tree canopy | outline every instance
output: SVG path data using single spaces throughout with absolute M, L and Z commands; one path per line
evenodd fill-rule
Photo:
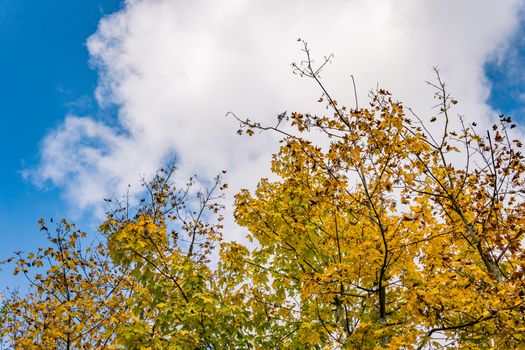
M 514 124 L 505 115 L 489 130 L 483 130 L 459 117 L 455 122 L 451 112 L 457 101 L 450 95 L 438 72 L 436 84 L 431 82 L 438 105 L 436 115 L 422 119 L 384 90 L 372 91 L 367 108 L 339 106 L 321 82 L 319 74 L 326 62 L 315 68 L 308 47 L 304 42 L 305 62 L 294 66 L 295 72 L 318 83 L 327 114 L 282 113 L 273 127 L 240 118 L 240 133 L 271 132 L 281 134 L 281 146 L 270 167 L 279 180 L 261 179 L 253 193 L 244 189 L 236 195 L 235 218 L 253 244 L 249 246 L 223 239 L 222 193 L 227 187 L 218 176 L 208 188 L 200 188 L 193 179 L 181 187 L 171 182 L 172 167 L 160 170 L 151 181 L 144 181 L 144 197 L 134 206 L 113 199 L 100 231 L 100 241 L 88 244 L 84 233 L 64 220 L 53 231 L 42 221 L 39 227 L 48 235 L 50 247 L 14 257 L 15 273 L 25 273 L 30 283 L 29 293 L 8 295 L 3 303 L 1 328 L 5 345 L 13 348 L 110 349 L 432 349 L 436 348 L 509 349 L 525 344 L 525 253 L 522 236 L 525 229 L 524 166 L 520 140 L 512 139 Z

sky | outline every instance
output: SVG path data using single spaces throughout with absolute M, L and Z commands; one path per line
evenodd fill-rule
M 39 218 L 69 217 L 89 231 L 97 227 L 104 209 L 102 199 L 124 194 L 128 184 L 137 189 L 141 174 L 147 177 L 168 161 L 176 161 L 178 180 L 197 173 L 204 183 L 222 170 L 228 170 L 226 181 L 231 185 L 225 201 L 230 211 L 233 194 L 241 188 L 254 188 L 260 178 L 269 175 L 269 162 L 278 145 L 275 136 L 265 134 L 250 138 L 236 136 L 237 123 L 224 115 L 231 110 L 241 117 L 271 123 L 281 111 L 323 112 L 316 101 L 321 93 L 312 82 L 293 75 L 290 63 L 303 59 L 297 37 L 307 40 L 317 61 L 334 52 L 333 62 L 323 71 L 323 81 L 341 103 L 354 104 L 350 75 L 355 76 L 360 103 L 366 101 L 367 91 L 381 85 L 421 115 L 431 117 L 432 92 L 425 81 L 434 79 L 431 68 L 437 65 L 459 104 L 456 112 L 483 126 L 489 124 L 501 112 L 511 114 L 520 124 L 525 122 L 525 71 L 521 70 L 525 60 L 524 0 L 510 0 L 498 2 L 488 0 L 440 1 L 402 0 L 311 0 L 307 1 L 205 0 L 75 0 L 0 0 L 0 97 L 2 168 L 0 194 L 0 261 L 16 250 L 29 250 L 44 242 L 35 225 Z M 224 237 L 242 240 L 242 231 L 229 220 Z M 0 281 L 13 281 L 5 271 L 0 273 Z
M 39 233 L 36 224 L 39 218 L 57 218 L 73 215 L 79 218 L 79 212 L 68 209 L 74 206 L 63 199 L 62 192 L 58 187 L 38 184 L 24 177 L 24 172 L 37 166 L 40 161 L 39 155 L 42 142 L 47 133 L 58 125 L 68 113 L 98 115 L 111 113 L 97 107 L 93 94 L 97 84 L 97 72 L 90 67 L 88 50 L 85 43 L 87 37 L 96 31 L 100 18 L 121 8 L 120 0 L 77 0 L 73 1 L 55 0 L 38 1 L 34 0 L 0 0 L 0 120 L 2 124 L 0 131 L 0 146 L 2 157 L 0 176 L 0 237 L 0 260 L 7 258 L 16 250 L 29 250 L 44 243 L 43 235 Z M 10 272 L 0 271 L 0 290 L 4 280 L 10 280 Z

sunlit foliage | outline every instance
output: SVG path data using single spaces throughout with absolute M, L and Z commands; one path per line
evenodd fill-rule
M 173 167 L 161 171 L 150 181 L 144 181 L 144 197 L 135 204 L 108 199 L 108 213 L 99 230 L 99 242 L 85 247 L 85 234 L 63 220 L 52 234 L 43 221 L 39 224 L 50 240 L 50 248 L 14 257 L 15 273 L 24 273 L 30 282 L 30 292 L 8 295 L 1 307 L 3 342 L 18 349 L 112 349 L 421 349 L 425 348 L 510 349 L 525 343 L 525 251 L 523 245 L 525 214 L 524 163 L 520 140 L 513 139 L 513 122 L 504 115 L 488 132 L 451 115 L 456 101 L 449 94 L 438 73 L 434 84 L 437 114 L 422 119 L 384 90 L 372 91 L 368 106 L 350 108 L 338 105 L 321 82 L 319 74 L 331 57 L 315 68 L 307 44 L 301 41 L 307 59 L 294 67 L 294 72 L 317 82 L 323 94 L 318 102 L 327 104 L 326 116 L 303 113 L 280 114 L 274 127 L 240 119 L 240 133 L 255 137 L 256 132 L 273 132 L 282 136 L 281 146 L 270 167 L 279 180 L 261 179 L 254 193 L 244 189 L 236 195 L 235 218 L 253 244 L 249 246 L 223 240 L 222 193 L 227 187 L 219 176 L 206 187 L 193 178 L 184 186 L 176 186 L 172 180 Z

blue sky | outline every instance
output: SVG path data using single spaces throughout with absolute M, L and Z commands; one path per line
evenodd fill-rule
M 99 112 L 93 96 L 97 78 L 96 71 L 90 68 L 85 43 L 87 37 L 95 31 L 101 16 L 116 11 L 121 5 L 119 0 L 77 0 L 73 1 L 55 0 L 38 1 L 34 0 L 1 0 L 0 5 L 0 65 L 1 69 L 0 98 L 0 117 L 2 124 L 0 131 L 0 148 L 2 152 L 0 200 L 0 259 L 5 258 L 15 250 L 26 250 L 42 242 L 35 224 L 40 217 L 61 217 L 68 212 L 67 205 L 61 198 L 59 190 L 50 186 L 41 188 L 22 177 L 22 171 L 37 164 L 40 144 L 47 131 L 58 123 L 70 112 L 95 114 Z M 0 280 L 5 275 L 0 271 Z
M 513 117 L 519 121 L 523 121 L 525 114 L 525 71 L 523 68 L 525 61 L 525 28 L 522 22 L 519 30 L 516 31 L 512 37 L 507 51 L 502 59 L 493 61 L 487 64 L 485 68 L 485 72 L 492 86 L 489 102 L 492 106 Z
M 471 23 L 464 24 L 465 14 L 472 8 L 459 6 L 442 28 L 434 23 L 424 24 L 426 16 L 440 10 L 406 6 L 396 10 L 387 5 L 376 8 L 357 8 L 374 17 L 375 28 L 366 29 L 367 35 L 355 34 L 341 10 L 340 27 L 332 12 L 327 14 L 341 36 L 329 41 L 322 25 L 323 11 L 297 13 L 298 22 L 293 25 L 286 20 L 296 9 L 283 7 L 277 15 L 272 4 L 242 9 L 209 3 L 209 8 L 175 0 L 135 1 L 127 7 L 118 0 L 0 0 L 0 7 L 0 102 L 2 165 L 0 195 L 0 260 L 7 257 L 15 250 L 29 250 L 44 242 L 35 225 L 39 218 L 73 216 L 84 228 L 97 225 L 89 209 L 96 199 L 78 205 L 80 196 L 133 182 L 137 175 L 153 170 L 170 154 L 177 154 L 188 167 L 187 173 L 203 172 L 208 176 L 225 167 L 233 172 L 231 181 L 244 185 L 256 182 L 269 157 L 259 156 L 263 143 L 237 145 L 234 127 L 220 119 L 230 109 L 246 114 L 257 110 L 261 116 L 275 114 L 300 105 L 306 96 L 315 103 L 316 98 L 289 74 L 289 64 L 295 56 L 295 37 L 303 35 L 323 49 L 335 51 L 339 62 L 351 62 L 348 67 L 341 63 L 333 69 L 335 75 L 352 71 L 366 91 L 380 80 L 404 97 L 416 95 L 429 77 L 433 65 L 442 66 L 467 108 L 483 102 L 488 83 L 492 88 L 488 102 L 493 109 L 509 113 L 521 121 L 525 99 L 525 75 L 521 68 L 525 62 L 524 24 L 513 8 L 496 11 L 489 5 L 477 6 L 478 15 L 469 13 Z M 60 143 L 62 133 L 74 134 L 78 129 L 69 129 L 64 119 L 69 114 L 90 117 L 76 120 L 84 129 L 87 123 L 96 129 L 94 139 L 110 152 L 85 161 L 79 169 L 69 170 L 67 161 L 84 152 L 101 149 L 87 145 L 89 137 L 68 140 L 66 147 Z M 446 33 L 449 29 L 451 50 L 423 46 Z M 59 174 L 37 176 L 45 185 L 37 185 L 22 174 L 49 171 L 56 167 Z M 49 141 L 64 153 L 43 158 L 44 143 Z M 378 58 L 377 47 L 383 47 L 393 56 L 384 61 Z M 122 16 L 109 19 L 97 32 L 101 18 L 119 11 Z M 344 44 L 346 29 L 355 35 L 353 46 Z M 110 103 L 103 108 L 98 105 L 94 94 L 98 85 L 101 101 Z M 485 24 L 487 13 L 493 17 L 494 27 Z M 387 48 L 399 42 L 401 54 Z M 0 273 L 0 280 L 13 280 L 5 271 Z M 334 87 L 347 86 L 348 81 L 334 81 Z M 119 151 L 123 149 L 137 151 L 136 157 Z M 407 27 L 400 27 L 395 18 L 403 18 Z M 510 15 L 519 26 L 506 25 Z M 88 49 L 86 39 L 96 32 L 95 36 Z M 196 129 L 199 133 L 199 145 L 194 144 Z M 353 50 L 360 44 L 360 60 Z M 319 18 L 318 28 L 308 17 Z M 281 37 L 288 46 L 280 50 Z M 114 171 L 107 170 L 107 163 L 114 164 Z M 484 77 L 480 77 L 476 67 L 481 67 Z M 268 23 L 263 34 L 260 23 Z M 108 125 L 122 125 L 117 131 Z M 383 34 L 393 35 L 381 42 Z M 415 37 L 406 41 L 406 32 Z M 402 69 L 414 71 L 413 77 Z M 234 153 L 242 148 L 247 154 Z M 247 176 L 246 163 L 251 173 Z

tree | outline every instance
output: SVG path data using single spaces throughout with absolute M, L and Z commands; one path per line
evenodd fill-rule
M 374 348 L 411 349 L 459 347 L 466 348 L 515 348 L 525 342 L 524 227 L 524 166 L 520 140 L 512 140 L 512 121 L 501 115 L 500 123 L 485 133 L 478 132 L 475 124 L 459 119 L 459 130 L 452 130 L 451 110 L 457 102 L 449 94 L 437 71 L 435 88 L 439 111 L 428 123 L 391 97 L 385 89 L 372 92 L 368 108 L 347 108 L 339 105 L 321 82 L 319 74 L 331 57 L 315 68 L 306 42 L 302 42 L 306 60 L 293 68 L 297 74 L 313 79 L 321 89 L 329 114 L 320 116 L 304 113 L 280 114 L 275 127 L 240 119 L 242 133 L 252 136 L 257 130 L 280 133 L 282 144 L 271 165 L 279 181 L 261 180 L 253 194 L 243 189 L 236 197 L 235 219 L 247 230 L 253 247 L 222 240 L 222 193 L 227 187 L 218 176 L 206 190 L 192 179 L 184 186 L 176 186 L 171 179 L 174 168 L 162 169 L 150 182 L 144 181 L 144 197 L 135 205 L 110 199 L 106 219 L 99 229 L 103 239 L 92 249 L 81 247 L 85 235 L 64 221 L 53 236 L 41 222 L 53 246 L 17 259 L 15 272 L 25 273 L 32 283 L 28 295 L 13 295 L 4 302 L 2 328 L 11 347 L 190 349 L 370 349 Z M 28 270 L 46 268 L 41 276 Z
M 477 133 L 475 123 L 468 125 L 460 118 L 461 130 L 451 130 L 450 109 L 458 102 L 449 95 L 437 71 L 436 96 L 440 113 L 429 122 L 442 121 L 440 136 L 428 130 L 426 122 L 414 114 L 407 116 L 402 104 L 395 101 L 386 90 L 372 92 L 370 107 L 349 109 L 339 106 L 320 81 L 319 74 L 329 58 L 319 68 L 314 67 L 307 44 L 303 42 L 306 61 L 294 67 L 296 73 L 312 79 L 318 84 L 333 115 L 327 116 L 293 113 L 289 116 L 281 115 L 276 126 L 267 126 L 240 119 L 242 129 L 253 135 L 253 130 L 270 130 L 283 134 L 283 145 L 273 160 L 272 170 L 283 179 L 272 183 L 263 178 L 254 194 L 243 191 L 237 196 L 236 218 L 260 245 L 252 254 L 251 273 L 256 276 L 253 291 L 268 308 L 267 312 L 279 314 L 279 323 L 287 334 L 287 343 L 327 346 L 331 348 L 423 348 L 427 346 L 456 345 L 467 348 L 512 348 L 525 342 L 524 283 L 525 254 L 522 237 L 524 228 L 524 166 L 520 140 L 511 140 L 509 130 L 515 127 L 508 117 L 500 116 L 500 123 L 485 135 Z M 330 139 L 328 147 L 317 145 L 312 141 L 314 132 Z M 281 125 L 289 120 L 297 133 Z M 460 156 L 464 163 L 457 167 Z
M 234 271 L 210 268 L 211 252 L 221 241 L 220 192 L 227 186 L 217 177 L 209 190 L 197 189 L 193 178 L 179 190 L 170 179 L 175 167 L 160 170 L 151 181 L 143 183 L 145 196 L 136 206 L 129 205 L 130 201 L 106 200 L 109 206 L 105 222 L 98 228 L 103 238 L 96 246 L 82 249 L 81 242 L 87 236 L 65 221 L 59 223 L 55 235 L 51 235 L 42 220 L 41 227 L 48 235 L 51 247 L 23 257 L 21 252 L 17 254 L 15 274 L 23 271 L 30 283 L 30 293 L 21 296 L 14 294 L 6 301 L 2 329 L 6 346 L 15 348 L 102 349 L 122 348 L 137 349 L 197 349 L 248 348 L 249 337 L 242 335 L 250 324 L 249 314 L 242 304 L 242 291 L 231 289 Z M 31 268 L 44 268 L 44 274 L 32 273 Z
M 23 349 L 115 349 L 115 332 L 120 322 L 128 316 L 128 300 L 134 284 L 127 270 L 114 266 L 108 258 L 105 244 L 95 242 L 87 247 L 82 247 L 86 234 L 64 220 L 57 224 L 55 231 L 50 231 L 42 219 L 39 224 L 51 244 L 47 249 L 39 248 L 37 252 L 25 255 L 18 251 L 16 257 L 8 260 L 17 263 L 13 274 L 24 273 L 29 283 L 29 292 L 23 295 L 14 292 L 5 301 L 0 325 L 6 348 Z
M 143 198 L 140 205 L 133 216 L 127 206 L 118 206 L 108 213 L 108 218 L 99 229 L 108 237 L 108 252 L 116 265 L 129 269 L 129 274 L 138 286 L 138 292 L 133 293 L 130 299 L 132 315 L 119 330 L 117 341 L 126 348 L 169 349 L 205 349 L 248 348 L 249 340 L 245 333 L 250 326 L 249 312 L 243 307 L 242 290 L 232 288 L 230 272 L 225 272 L 222 264 L 216 269 L 211 268 L 211 253 L 222 241 L 221 192 L 228 186 L 221 183 L 221 176 L 216 177 L 209 189 L 198 189 L 193 178 L 180 189 L 170 180 L 174 167 L 160 171 L 150 183 L 144 182 L 147 198 Z

